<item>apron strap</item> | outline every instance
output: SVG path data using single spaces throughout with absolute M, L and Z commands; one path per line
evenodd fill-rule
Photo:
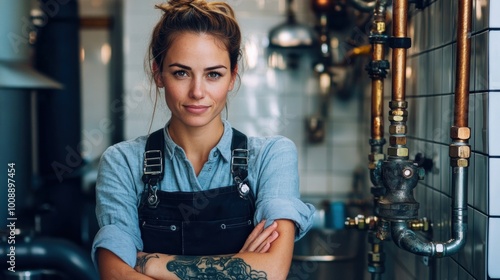
M 163 129 L 160 129 L 150 134 L 147 140 L 144 155 L 142 180 L 146 186 L 143 195 L 143 200 L 147 199 L 148 206 L 152 208 L 156 208 L 159 202 L 158 195 L 157 197 L 158 183 L 163 179 L 164 173 L 164 149 L 165 145 L 163 133 Z
M 233 128 L 233 134 L 231 146 L 232 153 L 231 162 L 231 172 L 233 176 L 234 181 L 238 184 L 243 182 L 247 178 L 248 174 L 248 156 L 247 139 L 246 135 L 237 130 Z
M 142 181 L 146 184 L 151 184 L 156 185 L 160 181 L 161 181 L 164 175 L 163 161 L 164 157 L 164 148 L 165 146 L 163 132 L 163 128 L 151 133 L 147 140 L 146 145 L 144 156 Z
M 158 183 L 163 179 L 164 173 L 164 152 L 165 142 L 162 128 L 150 134 L 147 140 L 144 154 L 143 171 L 142 181 L 144 182 L 145 186 L 144 194 L 147 194 L 147 198 L 148 206 L 154 208 L 158 205 L 159 201 L 156 193 L 158 189 Z M 245 134 L 233 128 L 233 135 L 231 145 L 232 154 L 231 163 L 231 171 L 235 183 L 239 185 L 240 193 L 241 195 L 246 197 L 250 189 L 245 181 L 248 175 L 248 155 L 247 138 Z

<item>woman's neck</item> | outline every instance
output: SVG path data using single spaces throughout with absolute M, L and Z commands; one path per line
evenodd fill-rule
M 174 122 L 170 123 L 167 129 L 172 140 L 184 150 L 188 159 L 192 164 L 197 176 L 208 159 L 210 151 L 215 147 L 222 137 L 224 130 L 224 125 L 221 120 L 220 122 L 214 122 L 213 124 L 202 127 L 187 127 Z

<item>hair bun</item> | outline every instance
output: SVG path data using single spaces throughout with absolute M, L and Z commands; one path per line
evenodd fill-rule
M 161 4 L 156 5 L 156 7 L 164 11 L 177 10 L 184 10 L 187 8 L 205 7 L 207 6 L 207 2 L 203 0 L 170 0 L 166 2 Z

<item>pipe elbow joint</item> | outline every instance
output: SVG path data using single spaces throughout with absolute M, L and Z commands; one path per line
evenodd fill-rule
M 454 238 L 444 243 L 440 242 L 435 242 L 423 240 L 422 237 L 418 236 L 415 232 L 408 228 L 405 222 L 393 222 L 391 225 L 391 234 L 393 239 L 397 246 L 409 252 L 419 255 L 431 257 L 436 257 L 440 258 L 452 255 L 456 253 L 465 245 L 466 239 L 465 233 L 457 236 Z
M 397 246 L 405 250 L 414 254 L 425 256 L 432 256 L 436 254 L 436 246 L 431 242 L 425 241 L 420 238 L 415 232 L 408 228 L 405 222 L 392 222 L 391 225 L 391 234 L 393 239 Z
M 433 243 L 434 251 L 433 257 L 439 257 L 437 258 L 446 257 L 452 255 L 456 253 L 463 247 L 465 243 L 465 239 L 452 239 L 445 243 Z
M 367 0 L 351 0 L 351 4 L 357 9 L 363 12 L 369 12 L 373 11 L 376 6 L 377 2 L 376 0 L 371 1 Z

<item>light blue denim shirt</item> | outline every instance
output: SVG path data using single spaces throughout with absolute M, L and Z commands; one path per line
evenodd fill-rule
M 143 249 L 138 219 L 138 208 L 144 185 L 142 181 L 143 157 L 147 135 L 133 140 L 122 142 L 108 148 L 101 157 L 96 188 L 96 213 L 100 229 L 94 239 L 92 250 L 92 259 L 96 265 L 95 250 L 100 247 L 110 250 L 130 266 L 135 267 L 137 252 Z M 288 219 L 294 221 L 297 229 L 296 240 L 302 237 L 312 226 L 314 206 L 300 201 L 297 151 L 293 141 L 281 136 L 272 137 L 248 137 L 249 161 L 248 181 L 256 197 L 256 210 L 253 223 L 266 219 L 268 224 L 277 219 Z M 159 186 L 160 191 L 197 191 L 213 189 L 234 184 L 230 169 L 232 130 L 230 124 L 224 120 L 224 133 L 219 143 L 211 150 L 208 160 L 197 177 L 183 149 L 173 142 L 165 128 L 164 130 L 166 142 L 164 167 L 165 175 Z

